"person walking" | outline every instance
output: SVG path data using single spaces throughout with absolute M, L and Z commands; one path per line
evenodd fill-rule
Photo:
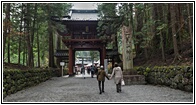
M 94 66 L 94 71 L 95 69 L 94 74 L 97 75 L 98 71 L 98 67 L 96 66 Z
M 90 68 L 88 65 L 87 69 L 87 73 L 90 74 L 91 69 Z
M 109 78 L 104 69 L 103 66 L 100 66 L 100 69 L 98 70 L 97 77 L 99 89 L 100 93 L 98 94 L 102 94 L 102 91 L 104 94 L 104 88 L 105 76 L 109 81 Z M 101 88 L 101 86 L 102 86 L 102 87 Z
M 114 78 L 112 77 L 115 76 L 114 79 L 115 85 L 116 83 L 116 88 L 118 93 L 121 92 L 121 81 L 123 80 L 123 76 L 121 67 L 119 67 L 119 66 L 116 62 L 114 65 L 113 71 L 110 78 L 110 79 Z
M 85 80 L 85 68 L 86 67 L 82 66 L 81 71 L 83 77 Z
M 93 78 L 94 74 L 94 70 L 95 72 L 94 67 L 92 64 L 90 70 L 91 68 L 91 78 Z
M 77 66 L 75 66 L 74 71 L 75 69 L 75 74 L 78 75 Z

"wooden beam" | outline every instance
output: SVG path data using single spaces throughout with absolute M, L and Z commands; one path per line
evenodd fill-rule
M 102 42 L 102 40 L 100 39 L 62 39 L 63 42 Z

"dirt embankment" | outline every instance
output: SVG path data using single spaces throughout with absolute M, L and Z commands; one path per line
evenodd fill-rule
M 161 51 L 158 51 L 159 53 L 154 54 L 149 57 L 150 58 L 146 60 L 144 54 L 140 54 L 142 55 L 136 57 L 134 60 L 134 66 L 177 66 L 175 65 L 184 66 L 193 66 L 193 51 L 192 46 L 190 42 L 189 42 L 185 44 L 179 48 L 179 53 L 181 57 L 181 59 L 180 60 L 176 59 L 174 63 L 173 60 L 174 62 L 174 49 L 171 49 L 167 51 L 165 51 L 165 56 L 166 60 L 165 63 L 162 59 Z

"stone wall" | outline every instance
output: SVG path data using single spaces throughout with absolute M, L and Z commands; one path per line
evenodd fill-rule
M 28 87 L 34 86 L 51 78 L 53 73 L 52 72 L 51 70 L 3 70 L 3 97 L 7 97 L 6 96 L 11 94 L 16 93 L 16 92 Z
M 123 73 L 123 78 L 126 85 L 142 85 L 146 84 L 145 77 L 144 75 L 124 75 Z
M 147 67 L 137 67 L 133 69 L 137 70 L 137 73 L 141 75 L 144 75 L 147 83 L 157 85 L 163 85 L 168 86 L 175 89 L 178 89 L 186 91 L 193 92 L 193 67 L 185 66 L 184 67 L 180 66 L 172 66 L 168 67 L 155 67 L 151 68 Z

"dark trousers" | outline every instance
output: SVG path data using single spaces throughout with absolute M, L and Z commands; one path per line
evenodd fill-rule
M 91 76 L 93 79 L 94 72 L 95 71 L 91 71 Z
M 121 82 L 117 84 L 116 85 L 117 92 L 121 92 Z
M 104 81 L 98 81 L 98 82 L 100 93 L 104 92 Z M 102 83 L 102 87 L 101 89 L 101 85 Z

